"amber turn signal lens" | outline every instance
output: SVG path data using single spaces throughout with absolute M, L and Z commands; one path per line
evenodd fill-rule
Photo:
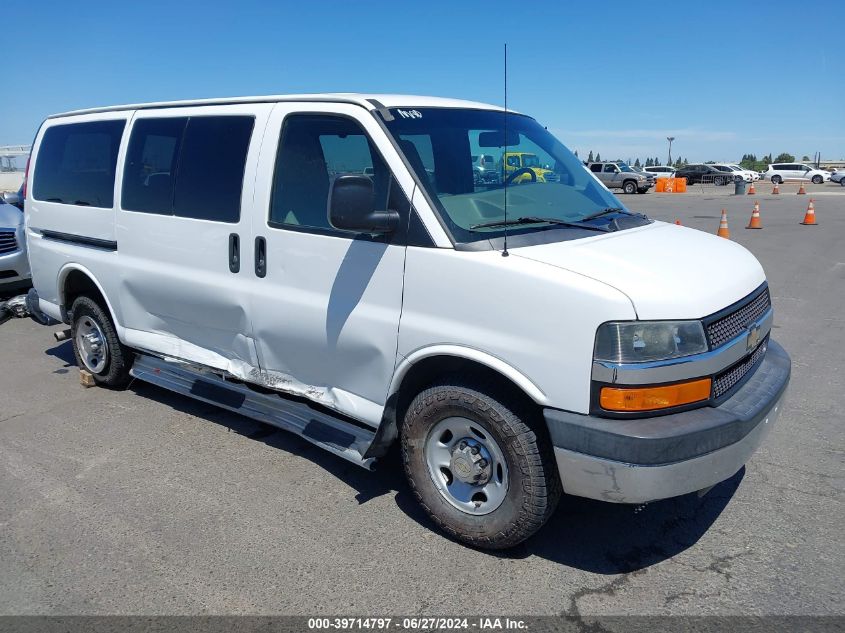
M 707 400 L 710 396 L 711 386 L 711 378 L 706 378 L 670 385 L 640 388 L 632 388 L 602 387 L 600 397 L 600 405 L 604 410 L 626 412 L 656 410 Z

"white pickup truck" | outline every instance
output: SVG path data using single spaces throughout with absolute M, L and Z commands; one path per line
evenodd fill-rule
M 278 96 L 144 104 L 93 109 L 52 116 L 43 123 L 34 145 L 25 204 L 32 275 L 41 311 L 68 324 L 77 361 L 100 385 L 122 386 L 131 376 L 288 430 L 367 469 L 399 440 L 407 476 L 418 500 L 442 529 L 469 544 L 493 548 L 512 547 L 537 531 L 554 511 L 561 492 L 617 503 L 638 503 L 704 490 L 737 473 L 763 440 L 777 417 L 790 375 L 790 359 L 770 336 L 773 314 L 766 278 L 758 261 L 737 243 L 631 212 L 535 119 L 490 105 L 429 97 L 343 94 Z M 521 153 L 534 154 L 554 178 L 521 167 L 489 182 L 474 177 L 472 156 Z M 713 261 L 732 275 L 713 274 Z

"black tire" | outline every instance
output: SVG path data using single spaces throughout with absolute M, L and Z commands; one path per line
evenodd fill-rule
M 550 442 L 545 429 L 534 411 L 509 398 L 493 398 L 485 392 L 495 392 L 493 388 L 467 386 L 468 382 L 456 379 L 426 389 L 413 400 L 402 422 L 401 435 L 402 452 L 405 471 L 416 499 L 437 525 L 450 536 L 473 546 L 491 549 L 503 549 L 513 547 L 536 533 L 554 512 L 561 494 L 561 486 Z M 487 514 L 475 515 L 461 510 L 448 501 L 434 484 L 424 449 L 430 433 L 439 422 L 454 417 L 465 418 L 487 430 L 502 451 L 507 468 L 507 491 L 500 505 Z
M 726 184 L 723 178 L 721 177 L 715 177 L 714 180 L 714 185 L 718 186 L 722 186 Z
M 103 369 L 98 372 L 91 372 L 96 383 L 110 387 L 118 387 L 126 385 L 129 380 L 129 372 L 133 358 L 131 351 L 120 343 L 113 323 L 107 311 L 95 301 L 86 296 L 80 296 L 73 303 L 71 309 L 71 338 L 75 357 L 79 368 L 89 370 L 79 351 L 77 340 L 77 332 L 83 319 L 90 319 L 99 327 L 103 334 L 108 351 L 108 359 Z
M 845 187 L 845 178 L 842 178 L 839 183 L 841 187 L 842 186 Z
M 625 181 L 623 184 L 623 191 L 627 194 L 634 194 L 637 189 L 637 184 L 633 181 Z
M 771 177 L 771 182 L 778 185 L 782 183 L 783 181 L 782 177 L 781 177 L 777 175 Z
M 819 175 L 816 175 L 811 178 L 812 183 L 817 184 L 822 184 L 823 180 L 823 177 Z

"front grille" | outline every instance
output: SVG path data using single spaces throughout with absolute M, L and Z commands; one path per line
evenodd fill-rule
M 717 399 L 732 389 L 764 356 L 767 348 L 768 339 L 766 339 L 748 356 L 723 372 L 715 377 L 713 384 L 713 398 Z
M 747 329 L 750 324 L 757 321 L 770 309 L 771 305 L 769 291 L 767 287 L 762 292 L 730 313 L 715 320 L 707 325 L 707 332 L 712 348 L 716 348 L 733 339 Z
M 11 231 L 0 231 L 0 254 L 12 252 L 18 249 L 15 232 Z

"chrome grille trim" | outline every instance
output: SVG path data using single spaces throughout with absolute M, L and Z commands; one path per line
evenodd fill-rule
M 768 345 L 768 338 L 766 338 L 751 354 L 738 363 L 716 376 L 713 381 L 713 398 L 718 399 L 727 393 L 741 381 L 758 363 L 766 353 Z
M 18 250 L 18 246 L 15 232 L 13 231 L 4 230 L 0 232 L 0 254 L 6 254 Z
M 727 314 L 718 317 L 713 320 L 705 320 L 706 331 L 712 349 L 717 348 L 744 332 L 750 324 L 759 320 L 772 307 L 768 287 L 766 287 L 755 295 L 751 295 L 739 306 Z

